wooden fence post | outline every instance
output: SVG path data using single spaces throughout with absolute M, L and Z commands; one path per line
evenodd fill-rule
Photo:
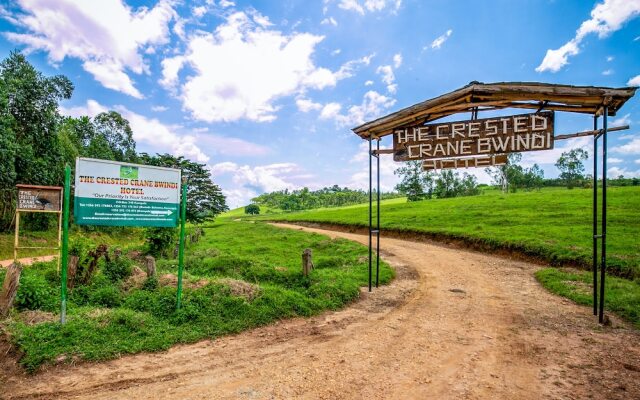
M 152 256 L 146 256 L 145 259 L 145 264 L 147 275 L 148 277 L 152 277 L 156 275 L 156 265 L 155 258 Z
M 311 271 L 314 267 L 312 260 L 312 250 L 308 248 L 303 251 L 302 256 L 302 260 L 303 276 L 307 277 Z
M 8 266 L 6 274 L 0 295 L 0 317 L 6 317 L 13 305 L 14 300 L 19 287 L 19 282 L 22 269 L 22 264 L 15 262 Z

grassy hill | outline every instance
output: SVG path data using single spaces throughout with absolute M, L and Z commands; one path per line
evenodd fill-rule
M 488 249 L 506 249 L 541 258 L 554 265 L 569 264 L 587 267 L 591 264 L 592 250 L 592 189 L 576 189 L 550 188 L 539 191 L 504 194 L 495 190 L 487 190 L 480 196 L 433 200 L 406 203 L 397 198 L 381 204 L 381 228 L 388 231 L 420 233 L 438 239 L 456 239 Z M 613 187 L 608 190 L 608 239 L 607 246 L 609 271 L 616 275 L 633 279 L 640 278 L 640 187 Z M 262 215 L 261 218 L 281 221 L 329 223 L 360 227 L 366 227 L 368 223 L 368 203 L 341 208 L 321 209 L 295 213 Z

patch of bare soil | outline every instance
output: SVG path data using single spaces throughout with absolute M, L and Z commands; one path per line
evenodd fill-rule
M 216 280 L 216 282 L 226 286 L 229 288 L 232 295 L 245 298 L 247 301 L 251 301 L 257 297 L 262 292 L 259 286 L 245 281 L 228 278 L 221 278 Z
M 19 312 L 18 319 L 28 325 L 33 325 L 44 322 L 50 322 L 58 320 L 54 313 L 44 311 L 36 310 L 29 310 L 27 311 Z
M 368 294 L 364 289 L 360 300 L 343 310 L 307 319 L 294 319 L 217 340 L 177 346 L 164 353 L 134 355 L 99 364 L 85 364 L 52 368 L 34 376 L 10 372 L 0 394 L 8 399 L 142 399 L 366 399 L 640 399 L 640 333 L 614 317 L 610 327 L 600 327 L 589 309 L 548 293 L 534 280 L 533 273 L 539 266 L 524 262 L 430 244 L 382 237 L 381 246 L 384 258 L 397 269 L 397 280 Z M 366 243 L 368 238 L 362 235 L 288 226 Z

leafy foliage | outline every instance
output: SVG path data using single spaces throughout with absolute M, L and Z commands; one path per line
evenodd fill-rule
M 523 168 L 519 163 L 522 159 L 522 153 L 510 153 L 507 159 L 507 163 L 504 165 L 486 168 L 485 170 L 492 178 L 494 184 L 501 188 L 503 193 L 511 192 L 514 193 L 519 189 L 540 189 L 544 183 L 544 171 L 536 164 L 529 168 Z
M 337 207 L 361 203 L 369 200 L 369 193 L 362 190 L 354 190 L 346 187 L 342 188 L 337 185 L 331 187 L 327 187 L 314 191 L 305 188 L 297 190 L 288 190 L 288 189 L 261 194 L 251 200 L 257 204 L 286 211 L 296 211 L 327 207 Z M 401 196 L 396 193 L 381 193 L 381 198 L 385 199 Z
M 148 253 L 156 257 L 167 255 L 168 251 L 177 243 L 178 235 L 178 230 L 175 228 L 149 227 L 145 229 L 145 240 Z
M 259 205 L 255 204 L 251 204 L 244 207 L 246 208 L 244 210 L 245 214 L 253 215 L 257 215 L 260 214 L 260 209 Z
M 131 275 L 132 268 L 131 261 L 127 258 L 122 256 L 113 258 L 105 262 L 103 270 L 104 273 L 113 283 L 121 281 L 125 279 Z
M 422 161 L 410 161 L 394 171 L 394 174 L 401 176 L 401 182 L 396 185 L 396 190 L 405 195 L 408 201 L 417 201 L 432 198 L 434 180 L 433 176 L 430 172 L 422 170 Z
M 585 177 L 584 176 L 584 166 L 583 161 L 588 158 L 588 154 L 584 149 L 578 148 L 565 152 L 563 152 L 555 165 L 561 172 L 560 177 L 565 183 L 568 189 L 571 189 L 576 186 L 580 186 Z
M 410 161 L 401 167 L 395 170 L 394 173 L 401 176 L 402 180 L 396 187 L 397 190 L 406 195 L 408 201 L 416 201 L 434 198 L 445 198 L 477 195 L 481 193 L 478 187 L 476 177 L 465 173 L 461 177 L 458 173 L 451 170 L 444 170 L 437 174 L 422 170 L 422 165 L 421 161 Z

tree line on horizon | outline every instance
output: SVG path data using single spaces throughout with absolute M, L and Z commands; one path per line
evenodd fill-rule
M 0 62 L 0 231 L 8 231 L 13 224 L 16 202 L 16 184 L 62 186 L 64 182 L 64 167 L 67 163 L 74 169 L 76 156 L 167 167 L 181 169 L 188 182 L 187 221 L 199 223 L 228 209 L 225 197 L 218 186 L 213 181 L 206 165 L 169 154 L 156 154 L 138 153 L 129 121 L 116 111 L 103 112 L 93 117 L 83 116 L 77 118 L 61 115 L 59 111 L 60 102 L 71 98 L 74 88 L 73 84 L 65 75 L 47 77 L 33 67 L 22 53 L 16 51 Z M 50 220 L 44 216 L 28 212 L 25 216 L 25 222 L 33 229 L 46 229 Z

